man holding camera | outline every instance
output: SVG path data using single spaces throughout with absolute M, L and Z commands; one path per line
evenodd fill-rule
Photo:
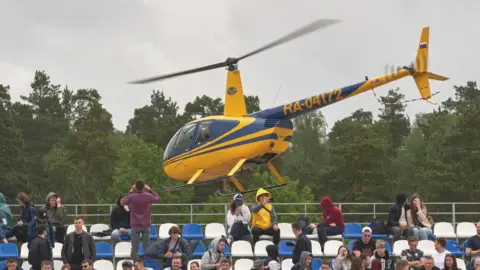
M 273 243 L 278 246 L 280 239 L 280 230 L 278 226 L 277 216 L 274 208 L 272 204 L 270 203 L 271 199 L 271 194 L 261 187 L 256 194 L 256 203 L 252 207 L 252 232 L 254 245 L 258 240 L 261 235 L 268 235 L 273 236 Z
M 138 255 L 138 246 L 140 242 L 140 235 L 141 235 L 144 248 L 148 247 L 150 234 L 151 216 L 153 203 L 160 201 L 160 197 L 147 185 L 141 180 L 137 180 L 134 186 L 130 190 L 129 194 L 124 199 L 124 205 L 128 205 L 130 209 L 131 241 L 132 246 L 131 251 L 131 259 L 136 259 Z

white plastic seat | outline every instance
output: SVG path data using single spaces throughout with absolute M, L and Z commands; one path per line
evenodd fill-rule
M 418 244 L 417 248 L 423 251 L 425 256 L 432 256 L 435 251 L 435 244 L 433 241 L 429 240 L 420 240 L 418 243 Z
M 470 222 L 460 222 L 457 226 L 456 230 L 456 234 L 458 238 L 469 238 L 472 236 L 476 235 L 476 225 Z
M 319 257 L 323 256 L 323 254 L 320 243 L 319 242 L 315 240 L 311 240 L 312 252 L 312 256 L 315 257 Z M 338 250 L 337 251 L 338 253 Z
M 231 253 L 232 257 L 253 257 L 253 253 L 251 243 L 244 240 L 236 240 L 238 241 L 234 241 L 231 246 Z
M 451 223 L 445 222 L 439 222 L 435 224 L 434 229 L 434 234 L 436 237 L 451 238 L 456 238 L 456 236 L 453 225 Z
M 392 251 L 392 255 L 397 256 L 397 257 L 401 255 L 402 251 L 406 249 L 409 249 L 408 241 L 406 240 L 398 240 L 394 242 Z
M 190 264 L 193 262 L 197 262 L 199 264 L 199 268 L 201 268 L 201 259 L 193 259 L 188 261 L 187 269 L 190 269 Z
M 166 239 L 170 237 L 170 235 L 168 233 L 171 227 L 175 226 L 179 226 L 177 224 L 171 223 L 163 223 L 165 224 L 161 224 L 159 228 L 159 234 L 158 232 L 159 238 L 160 239 Z
M 254 263 L 253 260 L 249 259 L 242 258 L 237 260 L 236 261 L 234 265 L 234 269 L 237 270 L 250 270 L 253 266 Z
M 95 269 L 110 270 L 114 270 L 114 266 L 112 262 L 107 260 L 101 259 L 100 260 L 96 260 L 93 265 L 94 270 Z
M 131 242 L 122 241 L 124 242 L 120 242 L 115 245 L 114 254 L 116 258 L 129 258 L 131 254 L 131 247 L 132 249 Z
M 338 252 L 338 250 L 343 244 L 341 241 L 337 240 L 329 240 L 325 243 L 324 248 L 324 256 L 331 257 L 336 257 Z M 313 248 L 312 246 L 312 250 L 313 252 Z
M 22 263 L 21 268 L 26 269 L 31 269 L 32 267 L 28 262 L 27 260 L 26 260 Z
M 307 237 L 308 238 L 311 240 L 314 239 L 318 239 L 318 234 L 316 233 L 312 233 L 314 234 L 308 234 Z
M 122 263 L 125 261 L 130 261 L 133 265 L 133 260 L 127 259 L 123 259 L 125 260 L 121 260 L 117 262 L 116 270 L 123 270 Z
M 21 247 L 20 254 L 20 258 L 23 259 L 28 259 L 29 250 L 28 247 L 28 243 L 23 243 Z M 22 268 L 24 268 L 23 266 Z M 30 269 L 29 267 L 28 269 Z
M 60 259 L 62 258 L 61 253 L 63 246 L 63 244 L 58 242 L 55 242 L 55 246 L 52 250 L 53 259 Z
M 335 240 L 337 239 L 341 239 L 339 240 L 343 239 L 343 235 L 341 234 L 337 234 L 339 235 L 333 235 L 327 236 L 327 239 Z
M 55 260 L 53 261 L 54 267 L 54 269 L 61 269 L 64 264 L 62 260 Z
M 16 242 L 17 240 L 15 236 L 13 236 L 9 238 L 6 240 L 9 242 Z
M 267 235 L 260 235 L 259 239 L 262 240 L 273 240 L 273 236 Z
M 295 239 L 296 237 L 292 229 L 292 225 L 289 223 L 279 223 L 278 226 L 280 230 L 280 237 L 282 240 L 291 239 Z
M 281 269 L 291 269 L 294 265 L 291 258 L 287 259 L 284 259 L 281 263 Z M 313 246 L 312 249 L 313 251 Z
M 98 224 L 93 224 L 90 228 L 90 234 L 102 232 L 110 229 L 109 225 L 100 223 Z M 97 236 L 93 236 L 94 240 L 110 240 L 111 238 L 111 236 L 107 236 L 101 237 Z
M 222 236 L 223 235 L 227 236 L 226 230 L 224 225 L 220 223 L 210 223 L 206 225 L 205 230 L 205 239 L 214 239 Z
M 66 234 L 72 233 L 71 232 L 75 231 L 75 227 L 74 224 L 71 224 L 67 227 Z M 88 231 L 85 225 L 83 225 L 83 231 L 88 232 Z
M 460 258 L 456 258 L 457 266 L 460 270 L 466 270 L 467 268 L 464 260 Z
M 268 240 L 258 240 L 260 241 L 256 242 L 254 249 L 254 255 L 257 257 L 268 257 L 267 250 L 266 252 L 266 247 L 269 245 L 273 245 L 273 242 Z

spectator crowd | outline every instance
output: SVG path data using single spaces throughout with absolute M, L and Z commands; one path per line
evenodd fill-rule
M 152 204 L 160 201 L 160 196 L 142 181 L 138 180 L 125 195 L 120 196 L 110 214 L 110 228 L 100 235 L 110 235 L 113 248 L 126 239 L 131 239 L 131 248 L 130 259 L 123 262 L 122 269 L 146 270 L 144 260 L 161 260 L 164 269 L 169 268 L 173 270 L 192 270 L 231 269 L 233 265 L 232 259 L 225 250 L 237 241 L 251 238 L 254 246 L 264 235 L 272 238 L 272 244 L 265 246 L 266 257 L 254 262 L 252 269 L 285 269 L 279 252 L 280 238 L 280 229 L 277 214 L 269 192 L 261 188 L 256 191 L 255 202 L 248 208 L 241 194 L 235 194 L 226 213 L 227 235 L 213 239 L 210 246 L 203 255 L 200 261 L 193 261 L 193 251 L 197 243 L 182 237 L 180 227 L 173 225 L 168 232 L 169 238 L 150 243 Z M 435 248 L 433 254 L 425 255 L 423 250 L 418 248 L 419 241 L 433 239 L 435 224 L 420 196 L 414 193 L 408 201 L 406 194 L 397 194 L 396 199 L 389 212 L 386 222 L 377 220 L 362 228 L 361 237 L 348 245 L 339 245 L 337 253 L 330 262 L 325 260 L 314 269 L 355 270 L 458 270 L 457 259 L 446 249 L 447 239 L 440 237 L 434 238 Z M 0 242 L 7 243 L 9 238 L 15 237 L 19 250 L 25 242 L 28 247 L 28 262 L 34 270 L 48 270 L 54 268 L 52 251 L 55 247 L 55 243 L 61 243 L 62 269 L 93 269 L 96 258 L 96 247 L 93 235 L 85 230 L 85 222 L 83 217 L 74 217 L 74 231 L 66 232 L 70 222 L 67 217 L 67 211 L 62 205 L 61 198 L 54 192 L 48 193 L 43 206 L 37 208 L 26 193 L 20 192 L 17 198 L 21 208 L 21 214 L 18 220 L 14 220 L 12 213 L 6 202 L 4 195 L 0 192 Z M 311 223 L 308 217 L 300 217 L 290 225 L 295 239 L 286 243 L 292 248 L 290 269 L 294 270 L 312 269 L 314 260 L 312 238 L 317 237 L 323 254 L 330 237 L 345 234 L 345 225 L 342 211 L 328 196 L 320 199 L 320 204 L 323 209 L 323 220 Z M 476 223 L 477 234 L 469 238 L 464 244 L 468 269 L 480 270 L 480 222 Z M 408 247 L 399 254 L 393 254 L 388 248 L 403 238 L 408 240 Z M 22 269 L 16 258 L 7 258 L 4 270 Z M 391 240 L 373 239 L 373 235 L 384 232 L 391 236 Z M 143 259 L 138 256 L 140 242 L 145 247 Z

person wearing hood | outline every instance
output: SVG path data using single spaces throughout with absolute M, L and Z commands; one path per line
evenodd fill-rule
M 28 224 L 28 246 L 30 247 L 31 242 L 35 239 L 37 238 L 37 227 L 42 224 L 46 226 L 47 228 L 47 233 L 45 239 L 49 242 L 51 247 L 54 248 L 56 240 L 55 238 L 55 234 L 52 223 L 48 220 L 47 212 L 44 208 L 40 208 L 37 212 L 37 216 Z
M 123 196 L 119 196 L 116 203 L 117 205 L 114 209 L 113 207 L 110 217 L 111 228 L 112 230 L 111 235 L 111 239 L 113 247 L 119 242 L 121 241 L 121 236 L 126 235 L 131 236 L 130 217 L 130 212 L 128 205 L 125 206 Z
M 6 202 L 5 196 L 1 192 L 0 195 L 0 243 L 8 243 L 8 238 L 15 236 L 14 235 L 14 225 L 12 215 L 12 213 L 9 207 Z
M 396 201 L 394 205 L 390 209 L 387 221 L 387 227 L 389 231 L 393 236 L 393 243 L 399 240 L 403 234 L 403 236 L 407 237 L 411 235 L 411 230 L 407 229 L 407 224 L 406 213 L 409 208 L 407 202 L 407 196 L 403 193 L 398 193 L 396 196 Z
M 209 270 L 218 269 L 220 266 L 223 259 L 227 258 L 224 252 L 224 248 L 226 243 L 226 241 L 223 237 L 221 238 L 215 238 L 212 242 L 212 248 L 206 251 L 202 256 L 200 266 L 201 264 L 201 270 Z
M 15 226 L 14 230 L 15 236 L 20 247 L 23 243 L 28 242 L 28 224 L 35 218 L 37 214 L 37 210 L 33 202 L 29 198 L 28 194 L 24 192 L 20 192 L 17 197 L 21 209 L 21 213 L 20 218 Z
M 251 219 L 251 213 L 249 208 L 244 204 L 243 197 L 241 194 L 235 194 L 231 203 L 230 208 L 227 213 L 227 217 L 228 233 L 233 240 L 234 241 L 242 239 L 246 235 L 251 235 L 249 230 L 248 225 Z
M 268 245 L 267 247 L 266 245 L 267 258 L 265 258 L 264 262 L 264 266 L 266 269 L 273 270 L 280 270 L 281 268 L 278 246 L 272 245 Z
M 172 259 L 175 257 L 181 257 L 183 262 L 187 262 L 192 258 L 192 250 L 190 245 L 188 241 L 180 236 L 180 229 L 176 226 L 172 226 L 168 232 L 170 237 L 162 240 L 151 245 L 145 250 L 144 255 L 146 259 L 164 259 L 164 267 L 172 267 Z M 187 265 L 185 263 L 182 265 L 182 269 L 186 270 Z
M 270 202 L 271 194 L 263 188 L 259 188 L 256 194 L 256 204 L 252 205 L 252 225 L 253 245 L 258 242 L 261 235 L 266 235 L 273 236 L 273 244 L 278 245 L 280 241 L 280 230 L 278 226 L 278 222 L 277 217 L 275 210 L 273 206 Z
M 311 224 L 310 227 L 313 228 L 317 227 L 317 233 L 319 241 L 321 245 L 322 252 L 328 236 L 335 235 L 343 234 L 344 230 L 344 221 L 343 214 L 340 208 L 334 205 L 333 200 L 329 197 L 324 197 L 319 201 L 323 209 L 323 221 L 318 224 Z
M 67 215 L 67 210 L 63 207 L 61 203 L 61 198 L 57 194 L 53 192 L 49 192 L 46 197 L 44 209 L 46 210 L 49 222 L 52 224 L 55 232 L 55 237 L 56 241 L 63 244 L 66 232 L 66 228 L 64 225 L 64 219 Z
M 300 261 L 294 265 L 291 269 L 292 270 L 310 270 L 312 269 L 311 264 L 313 257 L 311 253 L 307 251 L 303 251 L 301 254 L 300 259 Z
M 394 270 L 395 268 L 395 258 L 391 257 L 387 250 L 386 251 L 386 246 L 385 241 L 380 239 L 376 241 L 375 246 L 376 244 L 376 249 L 374 250 L 373 255 L 370 259 L 371 265 L 369 268 L 373 270 Z

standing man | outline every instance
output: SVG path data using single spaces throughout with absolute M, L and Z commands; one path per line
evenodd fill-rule
M 160 197 L 147 185 L 141 180 L 137 180 L 135 184 L 131 189 L 129 193 L 124 200 L 124 204 L 130 206 L 130 220 L 132 244 L 131 253 L 131 259 L 136 259 L 138 255 L 138 248 L 140 241 L 140 233 L 141 235 L 144 249 L 148 248 L 149 241 L 151 220 L 152 204 L 160 201 Z
M 72 269 L 82 269 L 82 262 L 87 259 L 94 261 L 96 254 L 96 249 L 94 240 L 92 235 L 87 232 L 83 231 L 84 221 L 82 217 L 76 217 L 74 222 L 75 230 L 67 235 L 64 242 L 61 253 L 64 263 L 69 263 Z
M 296 222 L 292 224 L 292 229 L 297 239 L 295 245 L 293 252 L 293 256 L 292 261 L 294 265 L 300 261 L 300 257 L 303 251 L 307 251 L 311 253 L 312 251 L 312 247 L 310 239 L 304 234 L 300 225 L 299 222 Z
M 46 239 L 48 227 L 44 224 L 41 224 L 36 227 L 37 236 L 30 244 L 30 248 L 28 254 L 28 261 L 31 266 L 32 264 L 32 269 L 37 270 L 41 269 L 42 262 L 47 261 L 53 261 L 52 250 L 50 244 Z

